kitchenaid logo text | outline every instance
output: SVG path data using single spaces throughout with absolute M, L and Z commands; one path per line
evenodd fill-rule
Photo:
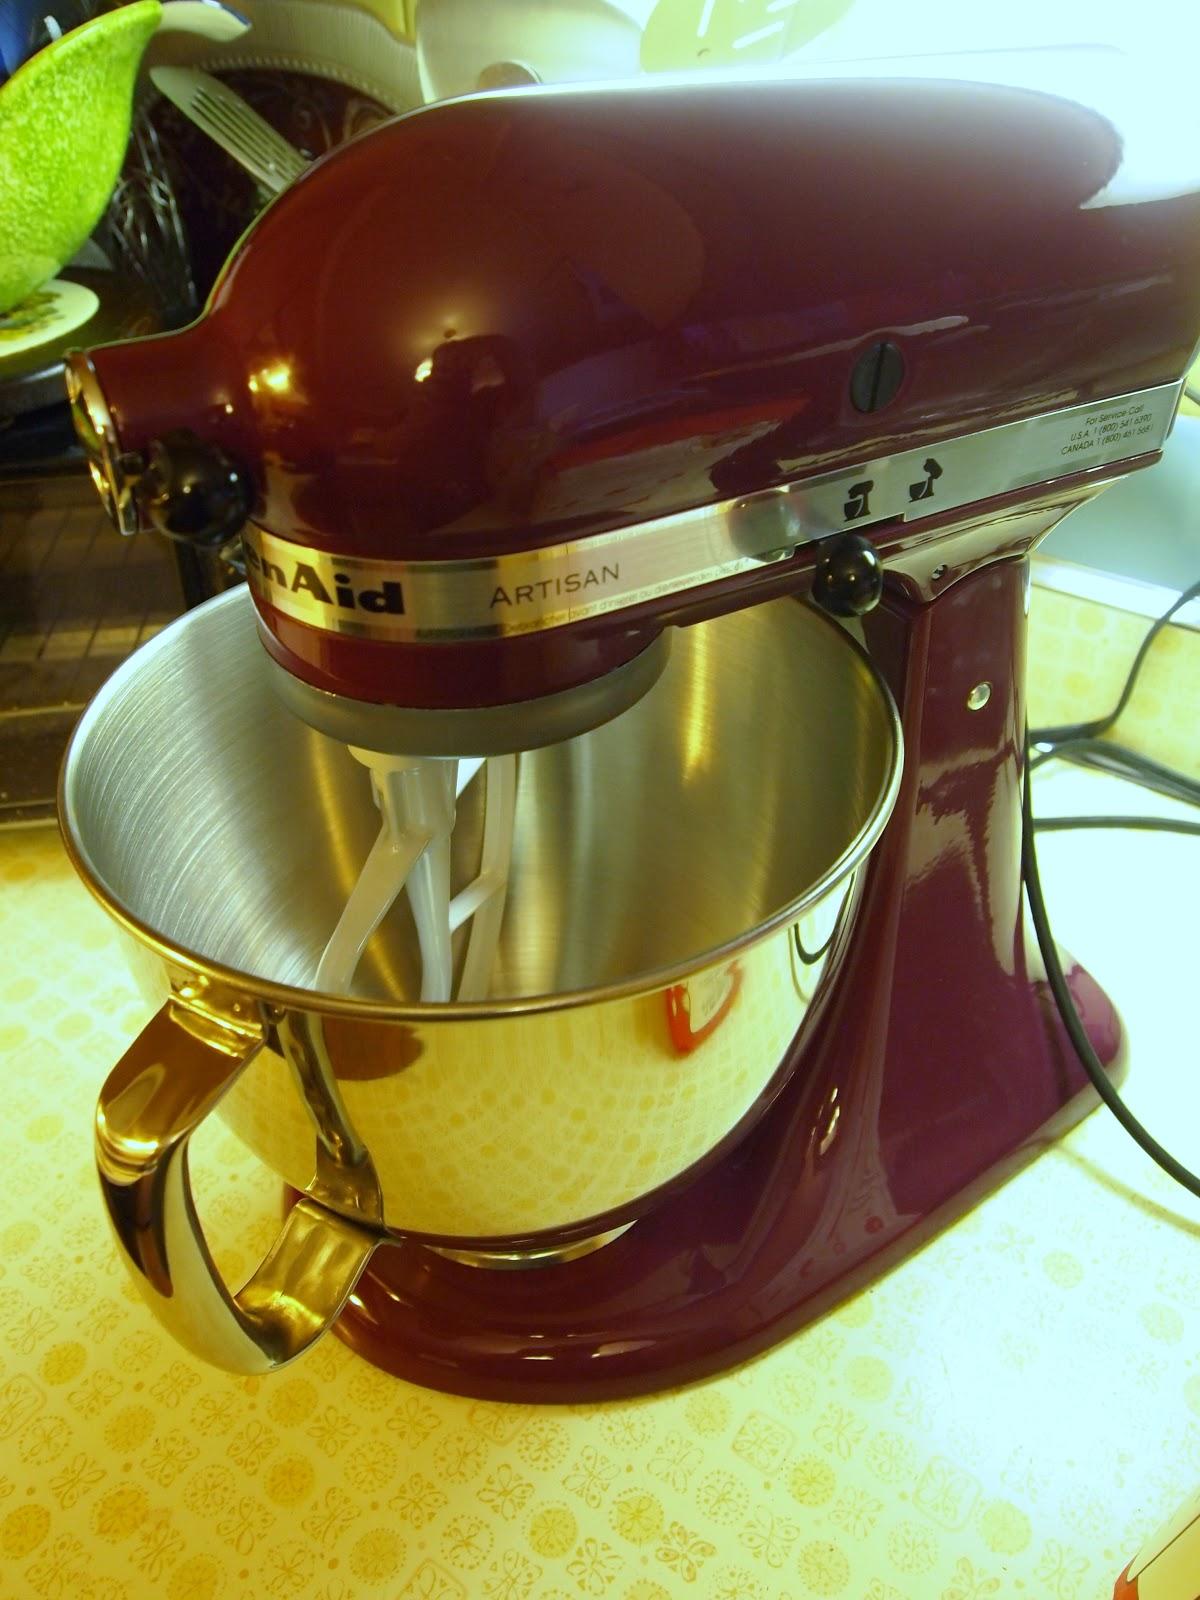
M 398 581 L 386 580 L 374 587 L 357 587 L 347 573 L 332 571 L 327 584 L 314 565 L 297 560 L 284 564 L 266 559 L 246 540 L 245 545 L 246 562 L 264 583 L 284 590 L 289 594 L 305 594 L 322 606 L 377 614 L 403 615 L 405 610 L 402 585 Z
M 620 580 L 620 565 L 614 564 L 578 570 L 559 576 L 542 579 L 529 583 L 513 585 L 510 589 L 500 585 L 495 588 L 490 604 L 491 609 L 501 606 L 517 607 L 581 592 Z

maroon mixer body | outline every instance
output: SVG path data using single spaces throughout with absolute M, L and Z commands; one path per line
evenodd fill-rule
M 674 627 L 791 591 L 855 622 L 903 712 L 906 774 L 835 983 L 796 1044 L 797 1069 L 756 1131 L 698 1179 L 596 1255 L 541 1273 L 479 1273 L 405 1245 L 377 1254 L 340 1326 L 344 1337 L 379 1363 L 418 1381 L 510 1398 L 570 1398 L 632 1391 L 710 1371 L 777 1339 L 921 1239 L 1093 1104 L 1025 937 L 1019 865 L 1028 554 L 1062 516 L 1113 478 L 1158 459 L 1200 331 L 1200 194 L 1177 183 L 1159 191 L 1125 166 L 1138 141 L 1089 103 L 1030 90 L 915 76 L 501 92 L 425 108 L 333 152 L 268 209 L 231 258 L 200 321 L 182 332 L 73 357 L 69 378 L 97 477 L 119 523 L 221 542 L 241 533 L 249 582 L 284 704 L 326 734 L 374 749 L 438 755 L 531 748 L 613 717 L 655 682 Z M 1099 1055 L 1118 1066 L 1122 1031 L 1107 997 L 1075 966 L 1071 985 Z

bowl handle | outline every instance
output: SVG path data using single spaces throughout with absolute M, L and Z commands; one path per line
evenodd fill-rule
M 260 1374 L 290 1362 L 329 1329 L 383 1236 L 303 1196 L 290 1211 L 266 1258 L 237 1295 L 220 1278 L 201 1230 L 190 1187 L 187 1150 L 190 1136 L 264 1044 L 261 1032 L 233 1030 L 171 1000 L 157 1013 L 113 1070 L 100 1093 L 96 1116 L 96 1159 L 108 1213 L 127 1267 L 152 1310 L 172 1335 L 190 1351 L 218 1367 L 240 1374 Z

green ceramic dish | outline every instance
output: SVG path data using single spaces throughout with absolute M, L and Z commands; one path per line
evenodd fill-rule
M 129 138 L 134 82 L 144 49 L 159 26 L 162 10 L 159 0 L 139 0 L 91 20 L 37 53 L 0 87 L 0 313 L 15 305 L 57 273 L 71 259 L 98 223 L 118 178 Z

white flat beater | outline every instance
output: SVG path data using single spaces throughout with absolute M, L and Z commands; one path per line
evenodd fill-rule
M 456 999 L 470 1001 L 485 999 L 496 954 L 511 862 L 516 779 L 514 755 L 459 760 L 394 756 L 350 746 L 351 754 L 370 770 L 373 796 L 382 818 L 380 830 L 317 967 L 315 988 L 328 993 L 348 993 L 365 946 L 402 891 L 406 888 L 418 936 L 422 966 L 420 1001 L 445 1003 L 453 998 L 451 935 L 469 918 L 473 918 Z M 450 838 L 455 822 L 457 798 L 480 772 L 487 774 L 480 872 L 452 898 L 450 892 Z

